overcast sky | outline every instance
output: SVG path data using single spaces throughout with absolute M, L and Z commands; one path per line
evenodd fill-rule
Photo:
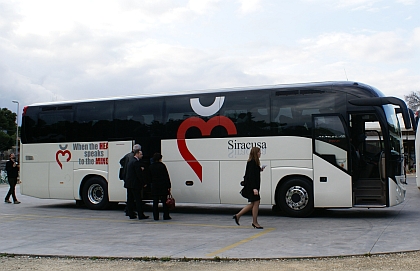
M 178 91 L 339 80 L 357 81 L 375 86 L 387 95 L 402 98 L 413 91 L 420 91 L 420 0 L 194 0 L 140 0 L 115 1 L 101 0 L 96 1 L 84 0 L 0 0 L 0 108 L 6 107 L 15 112 L 17 106 L 11 100 L 19 100 L 20 107 L 37 102 L 45 102 Z

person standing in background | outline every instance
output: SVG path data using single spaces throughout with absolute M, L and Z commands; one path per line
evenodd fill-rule
M 136 143 L 133 147 L 132 151 L 128 153 L 122 158 L 121 158 L 119 162 L 121 167 L 120 169 L 119 178 L 124 181 L 124 186 L 125 184 L 127 167 L 130 160 L 134 158 L 134 153 L 136 150 L 140 150 L 141 152 L 141 145 L 137 144 Z M 134 200 L 131 196 L 127 188 L 127 200 L 125 210 L 126 216 L 135 216 L 135 213 L 130 214 L 128 211 L 128 205 L 131 200 L 133 205 L 134 205 Z
M 143 172 L 144 172 L 145 168 L 140 159 L 144 156 L 140 150 L 136 149 L 134 152 L 134 158 L 130 160 L 127 166 L 125 183 L 124 186 L 127 190 L 129 194 L 130 198 L 135 199 L 132 201 L 128 201 L 128 211 L 130 219 L 134 219 L 137 217 L 134 215 L 134 209 L 137 209 L 138 219 L 146 219 L 150 216 L 146 216 L 143 212 L 142 191 L 146 184 L 146 179 Z
M 169 210 L 166 204 L 166 200 L 171 191 L 171 184 L 169 174 L 165 164 L 162 161 L 162 155 L 159 153 L 155 153 L 153 156 L 154 163 L 149 167 L 151 175 L 151 191 L 153 199 L 153 214 L 154 220 L 159 220 L 159 212 L 158 208 L 159 200 L 162 204 L 163 210 L 163 219 L 166 220 L 172 219 L 169 215 Z
M 19 166 L 14 153 L 9 154 L 9 159 L 6 163 L 6 167 L 5 168 L 7 173 L 8 181 L 8 182 L 10 186 L 9 190 L 5 198 L 5 202 L 7 203 L 11 203 L 10 198 L 11 195 L 15 204 L 19 204 L 21 202 L 17 200 L 17 199 L 15 191 L 15 187 L 17 183 L 18 172 L 19 170 Z

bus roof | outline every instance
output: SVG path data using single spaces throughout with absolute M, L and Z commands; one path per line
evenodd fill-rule
M 99 98 L 95 98 L 80 100 L 69 100 L 49 102 L 39 103 L 35 103 L 28 106 L 37 106 L 54 105 L 74 103 L 79 103 L 99 101 L 119 100 L 123 99 L 144 98 L 159 97 L 174 96 L 190 94 L 204 94 L 213 93 L 234 92 L 239 91 L 258 90 L 281 89 L 299 88 L 318 87 L 331 87 L 335 86 L 344 87 L 356 87 L 363 88 L 364 90 L 369 92 L 370 96 L 375 97 L 379 97 L 384 96 L 379 90 L 371 86 L 365 84 L 352 81 L 328 81 L 324 82 L 299 83 L 291 84 L 281 84 L 273 85 L 253 86 L 245 87 L 225 88 L 217 89 L 195 90 L 191 90 L 175 92 L 159 93 L 154 93 L 134 95 L 128 96 L 119 96 Z

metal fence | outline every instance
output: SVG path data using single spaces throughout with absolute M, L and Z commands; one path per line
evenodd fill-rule
M 8 184 L 7 175 L 5 171 L 5 166 L 6 162 L 5 160 L 1 160 L 0 163 L 0 184 Z
M 0 184 L 8 184 L 8 182 L 7 175 L 5 171 L 1 170 L 0 173 Z

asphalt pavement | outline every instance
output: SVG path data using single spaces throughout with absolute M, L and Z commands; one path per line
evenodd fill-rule
M 237 226 L 231 216 L 244 206 L 221 205 L 201 205 L 179 204 L 171 214 L 173 220 L 130 220 L 124 213 L 122 204 L 113 210 L 95 211 L 82 207 L 76 206 L 75 201 L 64 200 L 38 199 L 21 195 L 17 186 L 17 194 L 21 204 L 0 203 L 0 253 L 26 255 L 137 258 L 170 258 L 174 259 L 193 258 L 211 259 L 216 257 L 233 259 L 272 258 L 292 258 L 357 255 L 420 250 L 420 193 L 415 184 L 415 180 L 412 175 L 408 179 L 407 196 L 405 202 L 395 207 L 376 209 L 333 209 L 320 211 L 308 218 L 294 218 L 277 215 L 271 212 L 271 206 L 261 206 L 259 220 L 264 229 L 258 230 L 251 226 L 252 219 L 250 215 L 243 216 L 240 222 L 242 226 Z M 9 186 L 1 184 L 0 195 L 6 195 Z M 147 204 L 145 213 L 152 217 L 151 205 Z

